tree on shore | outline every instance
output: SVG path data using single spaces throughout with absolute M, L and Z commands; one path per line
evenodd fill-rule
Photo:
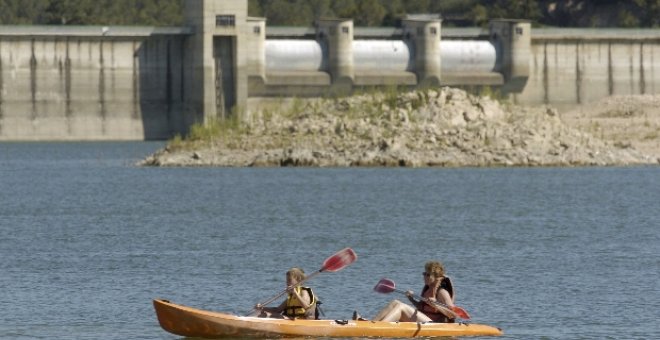
M 248 0 L 249 15 L 266 17 L 270 26 L 312 26 L 317 19 L 327 17 L 352 18 L 357 26 L 394 26 L 405 14 L 422 13 L 441 14 L 444 27 L 459 26 L 485 26 L 490 19 L 501 18 L 530 20 L 534 26 L 575 27 L 660 27 L 660 0 L 606 0 L 594 1 L 582 0 L 566 1 L 544 0 L 330 0 Z M 0 25 L 125 25 L 180 26 L 183 22 L 183 0 L 0 0 Z

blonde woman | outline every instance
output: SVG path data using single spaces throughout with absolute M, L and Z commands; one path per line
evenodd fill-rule
M 373 318 L 374 321 L 429 322 L 454 322 L 454 319 L 445 316 L 442 312 L 423 301 L 416 301 L 413 297 L 414 293 L 407 290 L 406 294 L 412 306 L 397 300 L 391 302 Z M 445 274 L 444 266 L 439 261 L 430 261 L 425 264 L 425 270 L 422 274 L 424 279 L 424 286 L 422 290 L 421 296 L 431 301 L 437 301 L 451 308 L 454 306 L 454 290 L 451 280 Z
M 287 298 L 278 307 L 266 307 L 259 304 L 255 305 L 256 310 L 261 312 L 259 316 L 278 318 L 316 319 L 316 308 L 317 300 L 311 288 L 297 285 L 300 282 L 305 278 L 305 274 L 302 269 L 295 267 L 286 272 L 287 293 Z

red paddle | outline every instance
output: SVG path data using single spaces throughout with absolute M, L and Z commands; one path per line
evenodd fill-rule
M 300 285 L 306 281 L 323 272 L 335 272 L 340 270 L 344 268 L 354 262 L 357 258 L 356 253 L 350 248 L 344 248 L 328 258 L 324 261 L 322 267 L 317 271 L 305 277 L 304 279 L 294 285 L 296 286 Z M 290 287 L 288 287 L 279 293 L 275 296 L 259 304 L 265 306 L 269 304 L 280 297 L 285 294 Z M 248 314 L 252 313 L 255 309 L 253 308 Z
M 419 300 L 421 300 L 441 311 L 444 314 L 451 318 L 456 318 L 458 317 L 464 319 L 469 320 L 470 318 L 469 314 L 462 308 L 458 306 L 450 307 L 444 304 L 437 301 L 432 301 L 426 298 L 421 297 L 413 294 L 413 297 Z M 387 278 L 383 278 L 378 282 L 374 288 L 376 292 L 387 294 L 393 292 L 398 292 L 404 294 L 407 292 L 396 288 L 395 282 Z

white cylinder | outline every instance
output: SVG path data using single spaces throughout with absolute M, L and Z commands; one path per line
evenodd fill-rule
M 442 73 L 455 73 L 460 72 L 481 73 L 493 72 L 496 70 L 497 56 L 495 45 L 488 41 L 483 41 L 471 40 L 467 41 L 451 40 L 445 40 L 440 42 L 440 51 L 442 63 Z
M 356 40 L 352 42 L 354 69 L 356 73 L 375 72 L 414 72 L 414 49 L 401 40 Z M 265 41 L 266 72 L 296 71 L 322 71 L 326 70 L 327 61 L 322 47 L 317 41 L 309 40 L 278 39 Z M 497 55 L 496 48 L 490 41 L 472 40 L 445 40 L 440 42 L 441 70 L 443 74 L 464 72 L 475 73 L 488 73 L 497 71 Z
M 363 72 L 412 72 L 414 67 L 413 59 L 411 57 L 411 50 L 407 44 L 400 40 L 354 40 L 353 45 L 354 71 L 358 73 Z
M 326 65 L 323 50 L 320 44 L 314 40 L 286 40 L 266 40 L 265 44 L 266 72 L 289 71 L 322 71 L 326 69 Z

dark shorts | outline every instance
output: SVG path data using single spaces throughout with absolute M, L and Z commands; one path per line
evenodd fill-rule
M 449 318 L 442 313 L 438 313 L 426 312 L 422 311 L 422 313 L 423 313 L 429 317 L 434 323 L 455 323 L 455 319 L 453 319 Z

